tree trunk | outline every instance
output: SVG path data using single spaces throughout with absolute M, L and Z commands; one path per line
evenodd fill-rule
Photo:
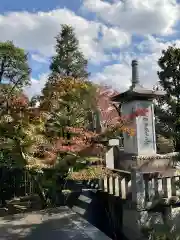
M 180 152 L 180 139 L 178 138 L 176 138 L 175 143 L 175 152 Z
M 67 107 L 68 115 L 67 126 L 70 127 L 70 118 L 69 120 L 70 116 L 69 118 L 70 111 L 70 108 L 68 104 Z M 71 138 L 69 130 L 67 133 L 67 140 L 70 140 Z
M 28 171 L 28 173 L 36 184 L 36 185 L 38 189 L 38 194 L 40 198 L 42 203 L 42 207 L 45 208 L 48 204 L 49 203 L 44 190 L 42 186 L 41 187 L 41 183 L 40 183 L 38 178 L 32 174 L 31 175 Z
M 43 209 L 44 208 L 48 205 L 48 198 L 47 200 L 45 192 L 38 178 L 36 177 L 38 176 L 35 176 L 28 171 L 27 172 L 31 177 L 36 184 L 36 185 L 38 189 L 38 194 L 42 202 Z M 19 142 L 19 140 L 17 140 L 17 147 L 18 151 L 20 154 L 20 156 L 22 160 L 22 162 L 24 165 L 25 167 L 27 164 L 27 162 L 25 157 L 23 151 Z
M 0 72 L 0 84 L 2 82 L 3 72 L 4 74 L 4 69 L 6 58 L 7 57 L 3 57 L 3 59 L 1 63 Z
M 3 183 L 5 180 L 7 176 L 7 171 L 4 170 L 8 170 L 6 168 L 1 166 L 2 172 L 2 174 L 0 180 L 0 193 L 1 197 L 0 200 L 2 201 L 2 205 L 5 206 L 6 204 L 6 200 L 7 200 L 5 196 L 4 198 L 4 194 L 2 190 L 3 184 Z
M 176 111 L 176 122 L 177 120 L 175 127 L 175 134 L 176 132 L 175 139 L 175 150 L 176 152 L 180 152 L 180 125 L 179 121 L 180 117 L 180 99 L 178 94 L 177 98 Z

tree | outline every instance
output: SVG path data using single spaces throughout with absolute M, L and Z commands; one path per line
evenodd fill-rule
M 10 167 L 13 162 L 20 161 L 22 154 L 21 148 L 19 144 L 20 142 L 19 135 L 22 130 L 24 126 L 24 122 L 27 120 L 25 116 L 27 115 L 28 98 L 22 93 L 22 88 L 30 83 L 30 69 L 28 65 L 28 58 L 23 49 L 14 46 L 12 42 L 8 41 L 0 44 L 0 110 L 1 108 L 0 117 L 0 131 L 1 135 L 0 139 L 1 157 L 1 165 L 5 161 Z M 22 114 L 25 117 L 22 120 Z
M 57 191 L 62 190 L 65 178 L 70 168 L 75 171 L 73 177 L 82 179 L 86 177 L 100 177 L 104 171 L 102 164 L 103 154 L 105 154 L 105 146 L 101 143 L 101 139 L 106 135 L 109 139 L 117 129 L 121 128 L 129 134 L 136 134 L 127 127 L 125 128 L 122 127 L 135 115 L 120 119 L 117 125 L 113 124 L 101 134 L 90 131 L 85 127 L 88 122 L 86 113 L 89 111 L 89 101 L 85 101 L 91 96 L 91 84 L 81 79 L 75 79 L 71 77 L 60 78 L 55 78 L 46 84 L 41 98 L 39 107 L 30 107 L 34 105 L 22 93 L 22 92 L 10 98 L 8 102 L 9 108 L 5 108 L 3 117 L 0 122 L 0 132 L 1 138 L 0 146 L 3 154 L 1 163 L 10 166 L 15 165 L 25 167 L 34 171 L 33 178 L 37 185 L 39 190 L 39 194 L 44 205 L 47 205 L 50 197 L 51 202 L 55 202 L 55 198 Z M 49 167 L 51 183 L 46 178 L 44 174 L 39 174 L 40 169 L 42 173 L 46 167 Z M 99 153 L 95 159 L 91 157 L 92 152 L 98 148 Z M 100 166 L 92 166 L 93 161 Z M 66 111 L 67 106 L 69 106 L 70 112 Z M 49 192 L 49 197 L 47 198 L 46 192 Z M 67 125 L 67 117 L 69 120 L 69 125 Z M 60 177 L 63 181 L 59 181 Z M 69 133 L 69 138 L 66 134 Z
M 13 43 L 9 41 L 6 42 L 0 43 L 0 96 L 0 115 L 3 115 L 4 111 L 6 112 L 9 106 L 8 107 L 8 102 L 11 97 L 12 96 L 20 93 L 22 88 L 30 83 L 30 69 L 28 65 L 28 58 L 23 49 L 16 47 L 15 47 Z
M 30 69 L 28 65 L 28 56 L 23 49 L 14 46 L 12 42 L 8 41 L 4 43 L 0 43 L 0 106 L 1 110 L 0 115 L 0 138 L 1 160 L 1 165 L 6 164 L 4 165 L 10 166 L 15 164 L 17 166 L 23 166 L 28 165 L 28 161 L 25 161 L 23 154 L 29 151 L 29 147 L 32 147 L 33 143 L 35 145 L 40 144 L 39 136 L 39 132 L 34 133 L 34 129 L 38 130 L 39 124 L 40 114 L 36 112 L 32 112 L 31 103 L 28 98 L 23 92 L 23 87 L 30 84 Z M 36 136 L 38 138 L 35 140 Z M 34 135 L 32 138 L 32 134 Z
M 50 70 L 52 71 L 51 75 L 55 75 L 57 74 L 64 77 L 65 76 L 71 76 L 75 78 L 86 78 L 88 77 L 87 66 L 88 62 L 87 61 L 84 57 L 82 52 L 79 50 L 78 41 L 75 35 L 74 30 L 71 26 L 66 25 L 62 25 L 62 27 L 61 32 L 57 35 L 56 40 L 56 44 L 55 51 L 56 49 L 56 54 L 52 59 L 51 65 L 50 66 Z
M 35 154 L 40 151 L 47 141 L 43 134 L 43 117 L 40 112 L 35 111 L 30 107 L 34 104 L 30 104 L 28 98 L 22 93 L 22 88 L 30 83 L 30 69 L 28 65 L 28 57 L 24 50 L 14 46 L 13 42 L 9 42 L 0 43 L 0 107 L 1 110 L 0 115 L 0 150 L 1 148 L 0 161 L 1 167 L 5 166 L 9 168 L 14 167 L 18 167 L 23 168 L 25 167 L 38 169 L 40 165 L 41 169 L 43 164 L 42 158 L 38 158 Z M 5 174 L 2 174 L 0 187 L 2 183 Z M 44 198 L 42 191 L 39 192 L 43 200 Z M 38 186 L 38 181 L 36 181 L 36 182 Z
M 160 85 L 166 93 L 165 97 L 161 100 L 158 100 L 158 103 L 156 107 L 157 123 L 157 130 L 160 130 L 160 133 L 167 137 L 173 137 L 174 140 L 175 150 L 178 151 L 180 150 L 180 49 L 174 46 L 170 46 L 167 50 L 162 50 L 162 55 L 158 61 L 158 64 L 161 70 L 159 72 L 158 70 L 159 82 Z
M 39 164 L 42 168 L 41 159 L 36 157 L 35 154 L 38 150 L 39 153 L 39 147 L 47 142 L 45 138 L 42 133 L 43 123 L 42 125 L 41 115 L 29 107 L 29 101 L 27 97 L 21 91 L 8 99 L 8 109 L 5 104 L 2 110 L 2 114 L 0 118 L 0 164 L 2 171 L 2 175 L 0 179 L 0 191 L 2 190 L 3 184 L 5 181 L 7 170 L 8 168 L 8 172 L 11 168 L 18 168 L 22 169 L 27 168 L 38 170 Z M 39 191 L 41 196 L 42 191 Z M 36 180 L 37 186 L 39 184 Z
M 29 84 L 30 80 L 29 73 L 30 75 L 30 69 L 28 65 L 28 56 L 24 51 L 23 49 L 16 47 L 13 43 L 13 42 L 8 41 L 6 42 L 0 43 L 0 83 L 4 83 L 3 82 L 11 84 L 16 86 L 16 88 L 25 86 L 25 85 Z
M 88 63 L 83 54 L 79 49 L 79 43 L 75 35 L 74 30 L 71 26 L 66 25 L 62 25 L 62 27 L 61 31 L 56 38 L 56 44 L 55 51 L 56 49 L 56 54 L 52 59 L 52 61 L 50 67 L 51 73 L 48 82 L 53 81 L 54 76 L 63 77 L 69 77 L 85 79 L 88 77 L 87 66 Z M 69 117 L 71 113 L 71 111 L 69 105 L 66 104 L 66 111 L 68 115 Z M 70 121 L 68 116 L 66 119 L 66 125 L 70 126 Z M 56 80 L 58 79 L 57 77 Z
M 110 86 L 99 85 L 97 86 L 96 95 L 96 110 L 94 113 L 94 117 L 96 120 L 96 130 L 100 132 L 101 131 L 104 129 L 108 128 L 109 124 L 110 126 L 114 123 L 115 125 L 117 122 L 117 120 L 120 116 L 120 110 L 119 106 L 118 106 L 111 101 L 111 97 L 115 95 L 120 94 Z M 120 136 L 120 132 L 117 132 L 118 136 Z
M 84 127 L 89 123 L 87 118 L 88 112 L 96 105 L 93 99 L 93 95 L 95 91 L 95 86 L 88 81 L 71 77 L 66 77 L 56 76 L 47 81 L 46 85 L 42 91 L 42 95 L 40 103 L 40 108 L 47 112 L 48 116 L 47 127 L 47 133 L 54 137 L 57 136 L 65 137 L 64 133 L 68 137 L 69 132 L 65 131 L 65 127 Z
M 97 109 L 96 103 L 97 104 L 95 96 L 96 94 L 96 87 L 92 88 L 92 84 L 81 79 L 74 78 L 70 77 L 54 77 L 53 80 L 47 82 L 42 92 L 43 94 L 40 103 L 40 109 L 47 113 L 46 130 L 47 136 L 53 144 L 58 145 L 59 152 L 67 155 L 71 152 L 80 153 L 84 148 L 89 147 L 92 143 L 93 138 L 97 144 L 103 137 L 109 138 L 119 129 L 126 131 L 129 135 L 134 134 L 134 129 L 129 129 L 128 124 L 135 116 L 145 114 L 145 110 L 141 111 L 139 110 L 132 116 L 126 116 L 121 117 L 117 114 L 113 121 L 108 121 L 108 127 L 102 132 L 94 132 L 88 128 L 89 124 L 88 114 L 91 109 Z M 88 101 L 90 97 L 91 101 Z M 88 105 L 92 103 L 94 105 Z M 66 123 L 68 118 L 68 124 Z M 94 95 L 92 98 L 92 93 Z M 93 97 L 94 103 L 92 100 Z
M 76 79 L 72 77 L 55 77 L 47 82 L 42 92 L 43 94 L 41 98 L 40 105 L 40 110 L 47 112 L 46 131 L 47 137 L 53 141 L 60 140 L 65 143 L 68 149 L 72 140 L 76 142 L 80 149 L 84 147 L 84 146 L 80 139 L 73 138 L 78 134 L 74 133 L 75 129 L 84 129 L 84 131 L 80 131 L 83 137 L 89 132 L 91 137 L 94 134 L 102 137 L 107 136 L 111 137 L 113 133 L 120 129 L 127 132 L 129 134 L 134 134 L 134 129 L 129 129 L 128 124 L 135 116 L 145 114 L 145 110 L 139 110 L 131 116 L 119 116 L 119 114 L 113 114 L 114 118 L 112 120 L 109 115 L 113 112 L 111 111 L 107 113 L 108 121 L 108 125 L 103 132 L 99 132 L 93 133 L 93 130 L 88 128 L 90 122 L 89 121 L 88 114 L 92 109 L 97 110 L 96 92 L 98 89 L 90 83 L 81 79 Z M 97 94 L 98 98 L 100 96 L 98 92 Z M 116 112 L 116 108 L 112 105 L 115 110 Z M 107 97 L 104 99 L 107 100 Z
M 35 154 L 41 146 L 48 144 L 48 142 L 44 134 L 44 117 L 42 112 L 38 109 L 31 108 L 30 103 L 28 97 L 21 92 L 17 95 L 13 96 L 8 100 L 8 109 L 4 108 L 3 114 L 0 119 L 0 138 L 1 160 L 1 164 L 5 163 L 4 164 L 8 166 L 13 166 L 11 165 L 23 167 L 27 165 L 32 165 L 30 166 L 36 165 L 37 161 L 35 159 Z M 6 155 L 6 157 L 3 157 L 4 152 Z M 24 154 L 26 155 L 26 159 L 24 158 Z

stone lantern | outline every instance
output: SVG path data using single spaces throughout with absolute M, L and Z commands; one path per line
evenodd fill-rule
M 166 95 L 164 91 L 157 91 L 145 88 L 140 84 L 139 79 L 138 68 L 138 64 L 137 60 L 132 60 L 132 84 L 128 90 L 111 98 L 112 101 L 120 103 L 122 116 L 125 116 L 131 114 L 138 109 L 147 108 L 148 110 L 146 116 L 139 116 L 133 119 L 131 125 L 135 130 L 136 134 L 134 136 L 130 136 L 126 133 L 123 133 L 124 141 L 124 152 L 130 154 L 137 156 L 140 155 L 156 155 L 156 143 L 155 124 L 154 109 L 154 105 L 153 100 L 158 97 Z

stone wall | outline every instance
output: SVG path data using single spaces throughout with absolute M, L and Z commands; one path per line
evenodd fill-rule
M 123 209 L 123 204 L 120 198 L 112 196 L 107 193 L 105 193 L 98 191 L 85 190 L 83 191 L 75 192 L 70 195 L 67 201 L 68 206 L 74 211 L 78 213 L 90 223 L 98 228 L 112 239 L 116 240 L 120 239 L 123 240 L 127 240 L 127 238 L 123 235 L 122 231 Z

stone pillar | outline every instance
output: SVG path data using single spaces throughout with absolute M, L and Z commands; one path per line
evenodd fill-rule
M 135 136 L 130 136 L 126 133 L 123 133 L 124 141 L 124 151 L 135 155 L 155 155 L 156 153 L 156 143 L 155 128 L 154 109 L 153 102 L 152 100 L 140 101 L 142 100 L 138 100 L 122 104 L 122 115 L 128 116 L 138 109 L 142 109 L 147 108 L 148 110 L 146 116 L 139 116 L 133 119 L 131 124 L 128 126 L 134 129 L 135 129 Z
M 145 183 L 143 177 L 143 173 L 139 171 L 135 168 L 131 170 L 131 182 L 132 198 L 132 203 L 138 208 L 136 209 L 140 209 L 140 210 L 145 208 Z
M 106 152 L 105 160 L 106 158 L 106 167 L 110 169 L 114 169 L 115 164 L 114 153 L 114 148 L 115 146 L 119 146 L 119 139 L 110 139 L 109 141 L 109 145 L 110 149 Z
M 135 169 L 133 169 L 131 175 L 131 184 L 132 196 L 132 200 L 129 200 L 129 205 L 127 200 L 123 206 L 123 231 L 126 237 L 131 240 L 145 239 L 142 234 L 141 229 L 142 224 L 148 219 L 148 215 L 146 210 L 145 212 L 145 187 L 142 173 L 138 171 Z

